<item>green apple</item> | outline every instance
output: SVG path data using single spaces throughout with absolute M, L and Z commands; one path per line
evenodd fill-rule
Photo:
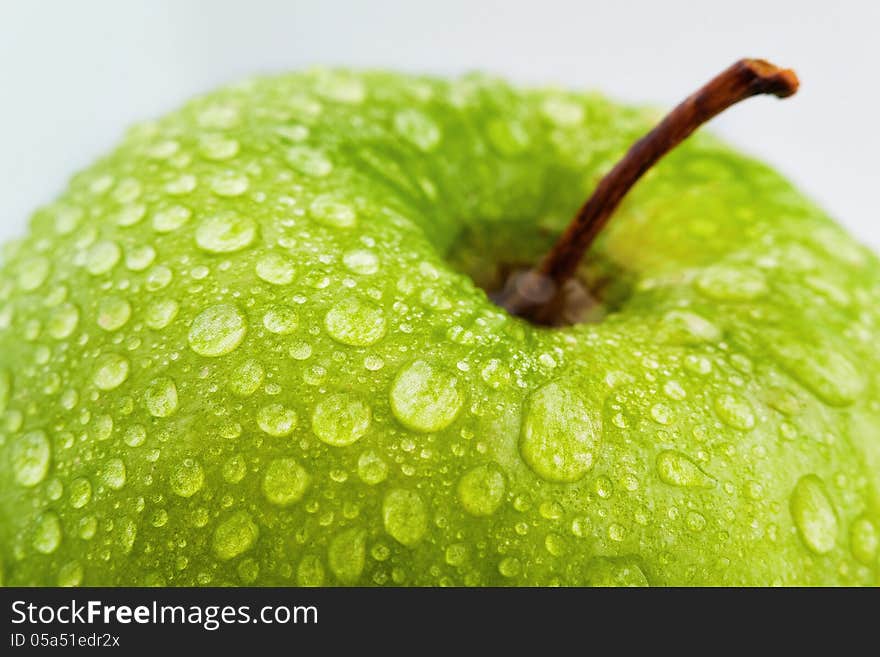
M 246 81 L 194 100 L 178 112 L 131 129 L 118 149 L 76 177 L 58 201 L 35 212 L 27 237 L 6 246 L 0 276 L 0 568 L 7 585 L 503 585 L 832 585 L 877 584 L 880 499 L 880 262 L 773 170 L 700 133 L 683 144 L 641 180 L 600 236 L 579 275 L 596 297 L 585 323 L 542 327 L 504 312 L 484 293 L 510 264 L 537 262 L 600 178 L 657 119 L 656 112 L 617 104 L 595 94 L 513 88 L 496 79 L 472 76 L 452 81 L 387 73 L 315 70 Z

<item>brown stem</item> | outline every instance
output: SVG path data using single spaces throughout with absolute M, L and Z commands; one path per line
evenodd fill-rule
M 771 94 L 783 99 L 797 92 L 799 82 L 793 70 L 780 68 L 762 59 L 742 59 L 723 71 L 670 112 L 656 127 L 634 144 L 623 158 L 600 182 L 593 193 L 543 260 L 533 269 L 512 279 L 496 301 L 509 312 L 537 323 L 553 323 L 554 308 L 560 304 L 559 297 L 567 281 L 574 275 L 583 256 L 629 190 L 649 168 L 703 124 L 732 105 L 755 95 Z

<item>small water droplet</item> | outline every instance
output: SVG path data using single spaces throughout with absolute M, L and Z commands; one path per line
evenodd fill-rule
M 357 216 L 353 208 L 349 205 L 339 200 L 334 196 L 328 194 L 316 197 L 309 207 L 310 214 L 317 221 L 332 228 L 351 228 L 356 222 Z
M 398 488 L 390 490 L 384 497 L 382 510 L 384 527 L 387 533 L 400 543 L 408 547 L 413 547 L 421 540 L 427 529 L 428 518 L 426 506 L 417 492 Z
M 152 225 L 155 230 L 160 233 L 167 233 L 172 232 L 178 229 L 188 222 L 192 214 L 191 210 L 183 206 L 175 205 L 157 212 L 153 217 L 152 221 Z
M 62 532 L 60 520 L 56 514 L 52 513 L 45 513 L 39 518 L 33 535 L 33 539 L 32 543 L 35 550 L 42 554 L 50 554 L 56 551 L 60 544 L 62 539 Z
M 64 303 L 55 309 L 52 313 L 47 323 L 47 331 L 52 338 L 60 340 L 69 337 L 74 331 L 78 325 L 80 314 L 78 309 L 74 304 L 68 303 Z
M 237 484 L 247 475 L 247 465 L 244 459 L 241 455 L 236 455 L 231 457 L 223 464 L 222 473 L 224 480 L 231 484 Z
M 198 246 L 205 251 L 211 253 L 232 253 L 248 247 L 255 239 L 257 232 L 256 224 L 251 218 L 230 213 L 222 213 L 208 217 L 201 222 L 196 230 L 195 239 Z
M 119 490 L 125 486 L 127 473 L 125 463 L 120 459 L 116 458 L 108 460 L 105 465 L 101 474 L 101 481 L 108 487 L 113 490 Z
M 370 251 L 362 249 L 357 249 L 345 253 L 343 257 L 343 263 L 346 268 L 353 273 L 361 275 L 372 275 L 379 271 L 379 259 L 377 255 Z
M 344 344 L 354 346 L 367 346 L 375 343 L 385 335 L 386 329 L 386 321 L 382 309 L 373 303 L 349 297 L 336 304 L 325 316 L 325 327 L 332 338 Z
M 266 469 L 262 484 L 263 493 L 271 503 L 281 506 L 288 506 L 300 500 L 308 487 L 310 478 L 305 469 L 294 458 L 282 458 L 271 461 Z
M 241 555 L 254 547 L 259 535 L 259 529 L 249 513 L 245 511 L 237 511 L 222 522 L 215 529 L 212 540 L 212 548 L 214 553 L 219 559 L 226 561 Z
M 564 127 L 569 127 L 577 125 L 583 122 L 585 113 L 582 105 L 575 101 L 559 96 L 547 98 L 541 105 L 541 111 L 544 116 L 557 126 Z
M 755 425 L 755 416 L 750 402 L 746 399 L 737 395 L 729 394 L 718 396 L 715 401 L 715 410 L 721 420 L 730 427 L 744 431 L 752 429 Z
M 298 325 L 298 316 L 295 308 L 285 305 L 280 305 L 270 308 L 263 317 L 263 325 L 269 332 L 279 335 L 288 335 L 294 332 Z
M 494 464 L 486 464 L 471 469 L 460 479 L 457 489 L 458 495 L 464 509 L 469 513 L 476 516 L 490 516 L 496 511 L 504 500 L 505 490 L 505 478 L 499 467 Z
M 456 418 L 464 402 L 464 395 L 460 390 L 457 378 L 422 360 L 418 360 L 405 367 L 397 374 L 390 391 L 390 401 L 393 414 L 405 427 L 422 432 L 437 432 L 449 426 Z
M 300 361 L 308 359 L 312 354 L 312 348 L 310 344 L 301 340 L 291 345 L 287 353 L 294 359 Z
M 202 156 L 208 160 L 219 161 L 228 160 L 235 157 L 240 152 L 240 145 L 237 140 L 214 134 L 202 136 L 199 143 L 199 151 Z
M 205 478 L 204 471 L 200 463 L 193 459 L 187 458 L 174 467 L 171 473 L 169 481 L 170 487 L 173 493 L 181 497 L 186 498 L 192 497 L 203 487 Z
M 312 427 L 314 432 L 322 442 L 334 446 L 345 446 L 350 445 L 362 438 L 369 428 L 371 421 L 371 409 L 365 402 L 347 393 L 337 393 L 325 397 L 315 405 L 312 417 Z
M 133 247 L 127 252 L 125 260 L 125 266 L 132 271 L 142 271 L 148 267 L 154 262 L 156 255 L 155 249 L 151 246 L 147 245 Z
M 132 226 L 141 221 L 146 214 L 146 206 L 142 204 L 138 203 L 124 206 L 120 209 L 115 218 L 116 224 L 122 227 L 127 227 Z
M 304 175 L 314 177 L 325 177 L 331 173 L 333 169 L 333 164 L 329 158 L 321 151 L 317 149 L 302 145 L 289 147 L 286 154 L 286 159 L 289 165 L 296 171 Z
M 527 412 L 523 423 L 520 450 L 522 457 L 535 473 L 546 480 L 557 482 L 574 482 L 583 477 L 592 466 L 601 440 L 601 419 L 585 403 L 577 387 L 569 387 L 555 381 L 540 388 L 531 395 Z
M 24 260 L 18 265 L 17 272 L 17 280 L 19 288 L 26 292 L 36 290 L 47 280 L 51 266 L 48 259 L 42 256 L 38 256 Z
M 529 136 L 524 126 L 519 121 L 509 121 L 501 119 L 494 119 L 489 124 L 487 128 L 487 136 L 494 149 L 502 155 L 509 156 L 513 156 L 522 153 L 529 145 L 530 141 Z
M 247 177 L 243 175 L 233 174 L 226 174 L 214 178 L 211 183 L 211 191 L 218 196 L 230 198 L 240 196 L 249 189 L 250 183 Z
M 73 587 L 80 586 L 82 582 L 84 574 L 82 565 L 79 562 L 73 561 L 66 564 L 59 569 L 57 580 L 58 587 Z
M 422 151 L 427 152 L 431 151 L 439 144 L 441 137 L 441 130 L 432 119 L 422 112 L 411 108 L 398 111 L 394 116 L 394 128 L 398 134 Z
M 715 484 L 715 480 L 701 469 L 696 463 L 687 456 L 677 451 L 668 450 L 660 453 L 657 458 L 656 463 L 657 472 L 660 479 L 665 483 L 672 486 L 691 488 L 712 488 Z
M 725 301 L 743 301 L 755 299 L 767 293 L 767 284 L 764 275 L 758 270 L 745 267 L 733 267 L 718 265 L 705 269 L 696 280 L 696 288 L 706 296 L 713 299 Z
M 118 354 L 112 353 L 107 353 L 98 357 L 93 374 L 93 382 L 97 388 L 103 391 L 109 391 L 114 389 L 121 385 L 128 377 L 130 366 L 129 361 L 124 357 Z
M 229 385 L 230 390 L 236 395 L 242 397 L 248 397 L 257 391 L 262 384 L 265 376 L 265 371 L 261 363 L 253 359 L 248 359 L 235 368 L 232 373 L 230 378 Z
M 77 509 L 83 508 L 90 502 L 92 495 L 92 487 L 90 481 L 84 478 L 79 478 L 70 483 L 70 504 L 72 508 Z
M 233 105 L 214 104 L 207 107 L 199 112 L 197 119 L 198 125 L 205 128 L 212 128 L 221 130 L 225 130 L 236 126 L 240 120 L 239 110 Z
M 672 418 L 672 411 L 666 404 L 658 403 L 651 406 L 650 411 L 650 415 L 654 421 L 662 425 L 668 425 Z
M 586 576 L 587 583 L 593 587 L 648 587 L 649 583 L 644 573 L 634 558 L 628 557 L 595 557 L 588 565 Z
M 123 439 L 126 444 L 131 447 L 137 447 L 143 444 L 146 439 L 146 429 L 141 425 L 136 424 L 127 428 L 123 435 Z
M 798 480 L 790 499 L 790 511 L 796 527 L 803 542 L 813 552 L 820 555 L 827 554 L 835 547 L 838 530 L 838 521 L 832 504 L 825 489 L 824 483 L 817 475 L 805 475 Z
M 866 516 L 862 515 L 855 519 L 852 524 L 850 530 L 850 543 L 853 556 L 860 562 L 865 565 L 870 566 L 874 564 L 880 544 L 880 534 L 875 524 Z
M 300 562 L 297 569 L 297 584 L 302 587 L 319 587 L 324 584 L 325 574 L 324 567 L 319 557 L 315 555 L 306 555 Z
M 247 323 L 244 316 L 237 307 L 231 304 L 221 304 L 204 309 L 193 321 L 188 334 L 189 347 L 197 354 L 208 357 L 216 357 L 229 353 L 238 347 L 242 341 L 247 331 Z
M 664 315 L 659 333 L 663 341 L 675 344 L 695 344 L 716 342 L 722 338 L 722 331 L 713 323 L 707 319 L 691 311 L 677 310 L 671 310 Z
M 257 414 L 257 421 L 258 425 L 263 431 L 271 436 L 278 437 L 286 436 L 293 432 L 297 424 L 297 414 L 293 409 L 289 409 L 280 404 L 271 404 L 260 409 Z
M 270 253 L 265 255 L 258 260 L 255 268 L 258 277 L 265 282 L 275 285 L 288 285 L 294 280 L 295 270 L 293 263 L 289 258 L 277 253 Z
M 92 245 L 86 254 L 85 265 L 87 271 L 93 275 L 99 275 L 104 274 L 113 269 L 120 259 L 122 254 L 119 246 L 114 241 L 101 241 Z
M 328 548 L 328 563 L 331 571 L 341 583 L 350 585 L 356 583 L 362 574 L 366 558 L 366 532 L 359 528 L 350 528 L 335 536 Z
M 507 578 L 513 578 L 519 575 L 522 568 L 520 560 L 514 557 L 506 557 L 499 562 L 498 570 L 501 575 Z
M 388 472 L 388 465 L 375 451 L 369 450 L 361 454 L 358 460 L 357 467 L 358 475 L 363 482 L 369 485 L 376 485 L 382 482 L 387 478 Z
M 144 395 L 144 403 L 147 410 L 153 417 L 162 418 L 168 417 L 174 414 L 178 407 L 178 394 L 175 382 L 170 377 L 160 377 L 151 381 Z
M 32 487 L 43 481 L 48 471 L 51 453 L 51 448 L 45 432 L 38 430 L 23 434 L 12 446 L 11 459 L 16 482 L 25 487 Z
M 110 297 L 102 299 L 98 306 L 98 312 L 97 323 L 99 327 L 106 331 L 112 332 L 117 330 L 125 325 L 128 321 L 131 315 L 131 306 L 127 300 L 117 297 Z

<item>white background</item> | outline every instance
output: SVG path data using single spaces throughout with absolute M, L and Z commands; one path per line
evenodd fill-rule
M 600 89 L 622 99 L 670 105 L 740 56 L 760 56 L 797 69 L 802 81 L 801 94 L 781 104 L 773 99 L 756 99 L 717 119 L 713 127 L 734 143 L 779 167 L 865 242 L 880 250 L 880 222 L 878 218 L 880 130 L 880 37 L 880 3 L 873 0 L 776 2 L 769 0 L 658 0 L 654 1 L 462 0 L 265 1 L 113 0 L 0 0 L 0 239 L 21 234 L 31 210 L 56 196 L 69 176 L 114 144 L 128 124 L 172 109 L 188 97 L 244 75 L 321 64 L 379 67 L 448 74 L 481 68 L 522 82 Z

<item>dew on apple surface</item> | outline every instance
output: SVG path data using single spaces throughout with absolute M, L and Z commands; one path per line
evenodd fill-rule
M 173 281 L 173 273 L 169 268 L 162 265 L 158 265 L 153 267 L 148 271 L 145 283 L 146 290 L 152 292 L 161 290 L 167 287 Z
M 146 206 L 141 203 L 134 203 L 123 206 L 117 213 L 115 217 L 115 223 L 120 226 L 125 227 L 133 226 L 138 223 L 146 216 L 147 210 Z
M 204 158 L 214 161 L 225 161 L 233 158 L 240 152 L 240 144 L 236 139 L 230 138 L 215 134 L 209 134 L 202 137 L 199 142 L 199 152 Z
M 84 573 L 82 565 L 78 561 L 73 561 L 65 564 L 59 569 L 56 583 L 60 587 L 75 587 L 82 584 Z
M 186 458 L 174 467 L 169 478 L 169 485 L 172 492 L 176 495 L 183 498 L 187 498 L 191 497 L 201 490 L 205 481 L 204 469 L 199 462 L 191 458 Z
M 178 407 L 178 393 L 175 381 L 169 377 L 158 377 L 150 382 L 145 391 L 144 396 L 144 406 L 151 416 L 158 418 L 166 418 L 174 414 Z
M 265 406 L 260 409 L 257 414 L 257 421 L 259 428 L 269 435 L 275 437 L 283 437 L 292 433 L 296 427 L 298 422 L 298 418 L 296 412 L 292 409 L 287 408 L 281 404 L 276 403 Z
M 464 509 L 473 516 L 491 516 L 500 506 L 504 499 L 505 491 L 505 481 L 503 473 L 496 464 L 485 464 L 472 469 L 465 473 L 460 480 L 457 487 L 459 499 Z
M 109 459 L 104 466 L 100 476 L 102 483 L 112 490 L 119 490 L 125 486 L 127 477 L 127 469 L 125 463 L 119 458 Z
M 749 401 L 740 396 L 732 394 L 725 394 L 716 398 L 714 405 L 715 410 L 719 418 L 727 425 L 733 428 L 744 431 L 752 429 L 755 425 L 756 420 L 752 406 Z
M 289 147 L 285 155 L 287 163 L 296 171 L 304 175 L 317 178 L 322 178 L 327 176 L 332 172 L 334 167 L 332 162 L 323 151 L 312 147 L 301 145 Z
M 38 520 L 33 534 L 32 543 L 33 548 L 39 553 L 47 555 L 51 554 L 57 550 L 62 540 L 63 535 L 60 520 L 56 513 L 48 512 L 41 516 Z
M 112 270 L 119 261 L 122 255 L 122 251 L 116 242 L 107 240 L 94 243 L 85 254 L 84 266 L 90 274 L 97 276 L 105 274 Z
M 195 232 L 195 240 L 198 247 L 206 252 L 216 254 L 232 253 L 244 249 L 252 244 L 257 234 L 257 227 L 252 218 L 232 212 L 225 212 L 208 216 L 200 222 Z
M 131 316 L 132 309 L 130 303 L 125 299 L 118 297 L 108 297 L 101 300 L 98 305 L 96 322 L 100 328 L 111 333 L 123 327 L 127 323 Z
M 210 186 L 212 192 L 218 196 L 232 198 L 240 196 L 247 192 L 250 186 L 250 181 L 245 175 L 225 174 L 217 177 L 212 180 Z
M 11 456 L 13 470 L 16 482 L 25 487 L 33 487 L 43 481 L 48 471 L 51 458 L 51 447 L 44 431 L 36 430 L 23 434 L 13 442 Z
M 382 515 L 385 531 L 397 541 L 406 547 L 413 547 L 421 540 L 427 531 L 428 517 L 427 509 L 419 494 L 411 490 L 396 488 L 391 490 L 385 495 L 382 505 Z
M 319 557 L 313 554 L 308 554 L 301 559 L 297 569 L 296 575 L 297 585 L 304 587 L 319 587 L 325 584 L 325 573 L 324 566 Z
M 818 476 L 811 474 L 800 477 L 790 497 L 789 508 L 796 527 L 803 542 L 812 552 L 821 555 L 829 553 L 836 545 L 838 529 L 838 519 L 832 503 L 828 496 L 824 482 Z
M 848 406 L 857 400 L 863 393 L 866 385 L 863 375 L 847 357 L 833 349 L 832 345 L 809 345 L 772 335 L 767 339 L 767 347 L 778 359 L 783 368 L 806 388 L 827 404 L 834 406 Z
M 49 260 L 42 256 L 38 256 L 21 261 L 17 268 L 17 282 L 20 289 L 27 292 L 35 291 L 43 285 L 48 278 L 51 266 Z
M 318 222 L 332 228 L 352 228 L 356 223 L 357 219 L 357 215 L 354 209 L 348 204 L 329 194 L 325 194 L 314 199 L 309 206 L 310 215 Z
M 878 546 L 880 546 L 880 533 L 875 525 L 867 515 L 861 515 L 852 522 L 850 530 L 850 543 L 853 556 L 861 563 L 867 566 L 874 565 L 878 552 Z
M 266 468 L 262 482 L 262 491 L 271 504 L 281 506 L 288 506 L 302 499 L 310 482 L 310 477 L 304 467 L 292 458 L 281 458 L 270 461 Z
M 156 257 L 156 250 L 150 245 L 133 246 L 127 250 L 125 261 L 125 266 L 132 271 L 143 271 L 153 263 Z
M 237 366 L 232 372 L 228 384 L 232 393 L 240 397 L 248 397 L 254 394 L 263 383 L 265 376 L 265 369 L 261 363 L 254 359 L 247 359 Z
M 440 143 L 442 135 L 441 130 L 431 118 L 418 110 L 414 109 L 405 109 L 397 112 L 394 117 L 394 128 L 397 133 L 420 150 L 424 152 L 430 152 Z
M 69 501 L 71 508 L 78 509 L 85 507 L 91 500 L 92 496 L 92 486 L 88 479 L 81 477 L 71 482 L 69 494 Z
M 270 252 L 260 258 L 256 263 L 255 270 L 258 277 L 269 284 L 281 286 L 289 285 L 294 280 L 295 270 L 293 262 L 288 258 L 278 253 Z
M 228 458 L 224 463 L 222 467 L 222 475 L 224 480 L 230 484 L 236 484 L 243 480 L 247 473 L 247 466 L 245 460 L 239 453 Z
M 235 558 L 253 548 L 259 535 L 259 528 L 248 511 L 236 511 L 218 524 L 214 531 L 212 539 L 212 550 L 219 560 L 226 561 Z
M 649 587 L 649 581 L 633 556 L 624 556 L 622 557 L 596 557 L 589 562 L 586 575 L 586 580 L 589 585 L 595 587 Z
M 130 368 L 130 364 L 127 358 L 119 354 L 113 353 L 107 353 L 98 357 L 92 377 L 93 382 L 97 388 L 105 392 L 113 390 L 120 386 L 128 377 Z
M 316 404 L 312 414 L 312 428 L 316 436 L 323 442 L 332 446 L 341 447 L 353 444 L 364 436 L 370 427 L 372 412 L 369 406 L 364 401 L 347 393 L 336 393 L 325 397 Z
M 71 336 L 79 323 L 80 313 L 79 309 L 72 303 L 64 303 L 55 309 L 50 316 L 46 326 L 49 336 L 57 340 L 62 340 Z
M 387 479 L 389 468 L 387 464 L 378 453 L 373 450 L 365 450 L 359 457 L 357 463 L 357 472 L 360 479 L 365 483 L 372 486 L 379 484 Z
M 297 341 L 288 348 L 288 355 L 293 359 L 299 361 L 307 360 L 312 355 L 313 351 L 312 347 L 308 342 L 302 341 Z
M 715 480 L 701 469 L 692 459 L 682 453 L 672 450 L 665 450 L 660 453 L 656 460 L 656 469 L 660 480 L 671 486 L 690 488 L 711 488 L 716 484 Z
M 366 531 L 358 527 L 352 527 L 337 534 L 331 541 L 328 547 L 328 562 L 330 569 L 339 581 L 344 584 L 353 584 L 357 582 L 363 571 L 366 559 Z
M 180 205 L 173 205 L 155 213 L 152 218 L 152 225 L 154 230 L 159 233 L 170 233 L 184 226 L 190 219 L 192 215 L 192 211 L 187 207 Z
M 422 360 L 416 360 L 403 368 L 396 376 L 390 391 L 390 403 L 393 414 L 404 426 L 413 430 L 427 433 L 439 431 L 450 425 L 458 415 L 464 402 L 464 397 L 456 377 Z
M 188 342 L 191 349 L 200 356 L 215 357 L 227 354 L 236 349 L 241 343 L 247 331 L 247 322 L 243 314 L 234 304 L 219 304 L 208 308 L 199 313 L 193 321 L 188 334 Z
M 352 297 L 341 300 L 326 313 L 324 324 L 329 336 L 341 343 L 352 346 L 368 346 L 374 344 L 386 334 L 386 322 L 384 313 L 380 307 L 372 302 Z
M 373 275 L 379 271 L 379 259 L 377 255 L 371 251 L 363 249 L 357 249 L 346 252 L 343 256 L 343 263 L 346 268 L 353 273 L 361 275 Z
M 278 335 L 288 335 L 296 331 L 299 322 L 296 309 L 291 306 L 285 305 L 277 305 L 268 309 L 263 318 L 263 325 L 265 329 L 271 333 Z

